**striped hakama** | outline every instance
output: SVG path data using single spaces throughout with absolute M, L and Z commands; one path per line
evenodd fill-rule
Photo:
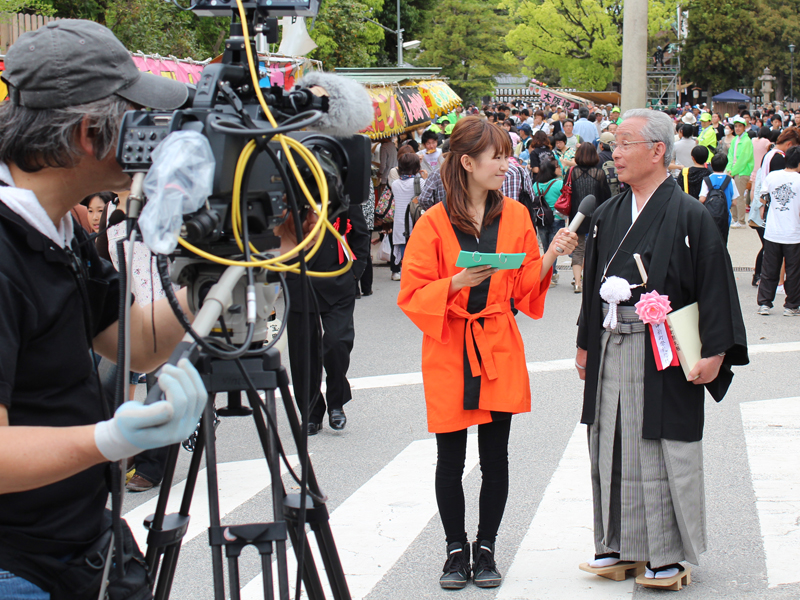
M 686 442 L 663 439 L 642 439 L 645 343 L 650 343 L 647 328 L 638 318 L 633 307 L 619 306 L 618 327 L 602 334 L 596 421 L 588 426 L 594 505 L 594 525 L 596 554 L 619 552 L 623 561 L 650 561 L 654 568 L 686 560 L 697 565 L 699 555 L 706 550 L 706 528 L 702 452 L 702 442 Z

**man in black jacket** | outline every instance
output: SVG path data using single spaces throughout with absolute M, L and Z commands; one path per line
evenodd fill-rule
M 628 110 L 616 134 L 615 164 L 619 178 L 629 189 L 599 207 L 592 217 L 585 261 L 584 293 L 577 340 L 576 368 L 585 385 L 582 422 L 588 424 L 595 518 L 595 558 L 588 563 L 591 568 L 613 567 L 622 561 L 648 562 L 644 577 L 637 580 L 647 585 L 684 576 L 683 560 L 696 564 L 706 545 L 702 451 L 704 387 L 718 402 L 725 396 L 733 376 L 730 366 L 748 364 L 746 335 L 730 260 L 709 211 L 681 190 L 667 172 L 673 144 L 672 121 L 663 113 L 647 110 Z M 697 303 L 702 359 L 685 375 L 670 347 L 661 310 L 643 314 L 635 308 L 645 292 L 667 296 L 673 311 Z M 633 259 L 639 255 L 646 278 Z
M 360 205 L 353 205 L 334 222 L 334 226 L 345 238 L 354 258 L 351 270 L 334 277 L 310 277 L 307 311 L 303 312 L 301 302 L 302 280 L 300 276 L 290 274 L 287 278 L 291 304 L 287 325 L 289 354 L 293 385 L 298 405 L 302 409 L 304 396 L 311 402 L 308 424 L 308 435 L 314 435 L 320 431 L 327 406 L 330 427 L 335 430 L 343 430 L 347 420 L 342 406 L 352 398 L 347 375 L 355 334 L 353 319 L 358 280 L 367 264 L 367 255 L 370 250 L 370 234 Z M 321 247 L 308 263 L 308 269 L 317 272 L 335 272 L 346 263 L 346 248 L 327 230 Z M 318 306 L 322 324 L 322 356 L 319 356 L 319 335 L 317 322 L 314 318 L 314 303 Z M 306 355 L 310 361 L 310 381 L 305 381 L 303 365 Z M 321 374 L 323 366 L 326 374 L 326 393 L 321 392 Z M 307 339 L 301 335 L 304 319 L 311 336 Z

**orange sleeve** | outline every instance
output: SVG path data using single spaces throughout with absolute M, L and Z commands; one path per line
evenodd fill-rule
M 535 231 L 529 219 L 521 220 L 523 226 L 522 239 L 524 251 L 526 255 L 522 265 L 517 273 L 512 294 L 514 301 L 514 306 L 532 318 L 537 319 L 541 318 L 543 314 L 546 294 L 549 288 L 552 275 L 552 268 L 540 282 L 542 263 Z
M 400 293 L 398 297 L 398 305 L 403 311 L 422 332 L 440 343 L 446 344 L 449 340 L 449 330 L 446 317 L 448 305 L 458 294 L 448 301 L 449 290 L 452 274 L 440 272 L 440 266 L 443 242 L 431 224 L 431 216 L 426 215 L 418 221 L 404 251 Z

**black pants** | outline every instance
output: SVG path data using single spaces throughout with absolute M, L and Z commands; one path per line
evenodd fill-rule
M 785 258 L 786 270 L 784 288 L 787 295 L 783 307 L 793 309 L 800 307 L 800 243 L 792 244 L 779 244 L 763 239 L 764 253 L 760 284 L 758 290 L 757 301 L 759 306 L 765 305 L 772 308 L 775 297 L 782 264 Z
M 320 392 L 318 401 L 311 407 L 310 422 L 321 423 L 326 411 L 326 399 L 328 411 L 342 408 L 352 397 L 347 375 L 354 341 L 354 320 L 355 296 L 353 295 L 332 305 L 329 310 L 321 310 L 323 355 L 321 362 L 318 353 L 318 334 L 316 327 L 310 326 L 310 386 L 303 378 L 302 361 L 302 349 L 300 333 L 302 329 L 302 312 L 290 311 L 287 324 L 288 334 L 288 345 L 293 387 L 298 401 L 306 391 L 310 391 L 309 400 L 320 389 L 322 367 L 325 371 L 327 388 L 325 398 Z
M 477 537 L 479 541 L 495 541 L 503 515 L 509 489 L 508 447 L 511 419 L 507 418 L 478 426 L 478 441 L 482 481 L 479 503 L 479 523 Z M 465 528 L 465 502 L 462 481 L 466 455 L 467 429 L 450 433 L 436 434 L 438 452 L 435 483 L 437 502 L 448 545 L 455 542 L 468 543 Z
M 392 238 L 393 234 L 391 232 L 384 234 L 389 236 L 390 243 L 391 247 L 390 260 L 389 262 L 390 266 L 390 273 L 400 273 L 402 266 L 402 259 L 399 264 L 395 264 L 395 246 Z M 396 223 L 395 226 L 399 226 Z
M 372 292 L 373 278 L 373 269 L 371 252 L 367 254 L 367 260 L 366 267 L 359 281 L 360 283 L 360 289 L 362 294 L 368 294 Z
M 759 236 L 762 246 L 757 255 L 754 270 L 754 280 L 757 281 L 760 279 L 762 270 L 764 251 L 764 227 L 757 227 L 756 230 Z

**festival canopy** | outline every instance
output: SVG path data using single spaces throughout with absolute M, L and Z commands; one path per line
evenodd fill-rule
M 748 103 L 752 101 L 750 97 L 737 91 L 733 89 L 730 89 L 717 95 L 711 99 L 715 102 L 741 102 Z
M 335 73 L 353 79 L 365 85 L 373 101 L 375 116 L 372 124 L 361 132 L 373 139 L 380 139 L 425 126 L 435 117 L 446 114 L 462 103 L 461 98 L 443 81 L 438 79 L 440 68 L 403 68 L 337 68 Z

